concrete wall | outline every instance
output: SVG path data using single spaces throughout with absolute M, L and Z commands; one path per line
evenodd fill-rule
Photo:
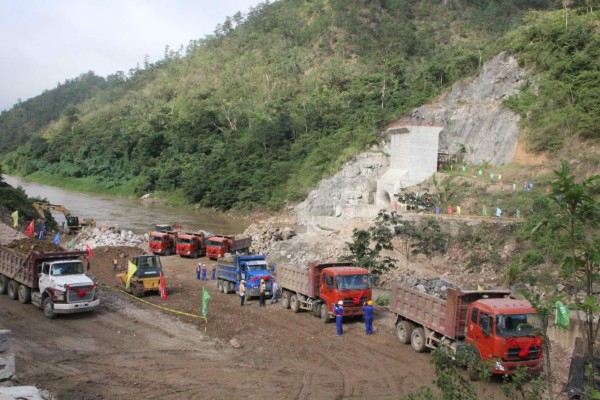
M 436 172 L 439 142 L 439 135 L 444 127 L 427 125 L 407 125 L 396 127 L 389 130 L 391 139 L 390 150 L 390 168 L 377 182 L 376 205 L 383 206 L 390 204 L 401 188 L 417 184 L 427 179 Z

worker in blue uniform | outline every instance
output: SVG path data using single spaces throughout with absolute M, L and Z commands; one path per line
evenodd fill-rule
M 343 316 L 343 301 L 341 300 L 336 304 L 334 305 L 333 310 L 334 313 L 336 318 L 336 324 L 337 336 L 342 336 L 343 332 L 342 322 Z
M 196 268 L 196 274 L 197 280 L 200 280 L 201 278 L 201 263 L 198 263 L 197 267 Z
M 372 304 L 372 300 L 368 300 L 363 306 L 362 309 L 364 312 L 365 325 L 366 333 L 367 335 L 371 335 L 373 332 L 373 324 L 372 326 L 373 318 L 373 313 L 374 309 Z
M 207 280 L 207 276 L 206 265 L 204 264 L 202 264 L 202 280 Z

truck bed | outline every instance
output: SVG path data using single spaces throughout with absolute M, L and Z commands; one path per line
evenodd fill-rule
M 309 283 L 309 269 L 301 269 L 283 265 L 278 267 L 277 274 L 278 282 L 280 287 L 286 289 L 294 291 L 312 298 L 315 298 L 315 282 Z
M 61 252 L 50 252 L 40 253 L 36 252 L 28 253 L 22 253 L 5 246 L 0 246 L 0 274 L 5 276 L 33 289 L 38 289 L 38 277 L 37 266 L 44 261 L 56 259 L 76 259 L 84 256 L 88 253 L 85 251 Z
M 217 267 L 217 278 L 232 282 L 236 282 L 237 278 L 237 269 L 238 268 L 233 265 L 222 264 L 218 264 Z
M 236 239 L 232 240 L 232 243 L 230 249 L 231 252 L 235 252 L 241 250 L 246 249 L 250 247 L 252 243 L 252 238 L 250 237 L 245 237 L 247 238 Z

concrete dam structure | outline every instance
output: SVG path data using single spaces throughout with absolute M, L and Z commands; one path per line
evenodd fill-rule
M 431 177 L 437 170 L 439 139 L 440 133 L 445 126 L 411 121 L 400 121 L 388 127 L 387 132 L 391 138 L 390 151 L 390 168 L 377 182 L 377 190 L 374 204 L 380 206 L 390 205 L 401 189 L 417 184 Z

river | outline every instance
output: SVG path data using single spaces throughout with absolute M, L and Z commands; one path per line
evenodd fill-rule
M 158 205 L 146 205 L 135 199 L 91 194 L 63 189 L 24 180 L 13 176 L 3 175 L 5 182 L 14 187 L 21 186 L 29 197 L 38 197 L 42 199 L 47 199 L 50 203 L 62 205 L 70 211 L 72 215 L 96 220 L 98 226 L 105 224 L 117 225 L 121 229 L 130 230 L 138 235 L 149 231 L 157 224 L 180 224 L 182 230 L 202 230 L 217 234 L 234 234 L 243 232 L 249 224 L 245 221 L 228 217 L 224 215 L 207 210 L 194 210 L 182 207 Z M 60 224 L 65 219 L 62 214 L 53 212 L 54 219 Z

